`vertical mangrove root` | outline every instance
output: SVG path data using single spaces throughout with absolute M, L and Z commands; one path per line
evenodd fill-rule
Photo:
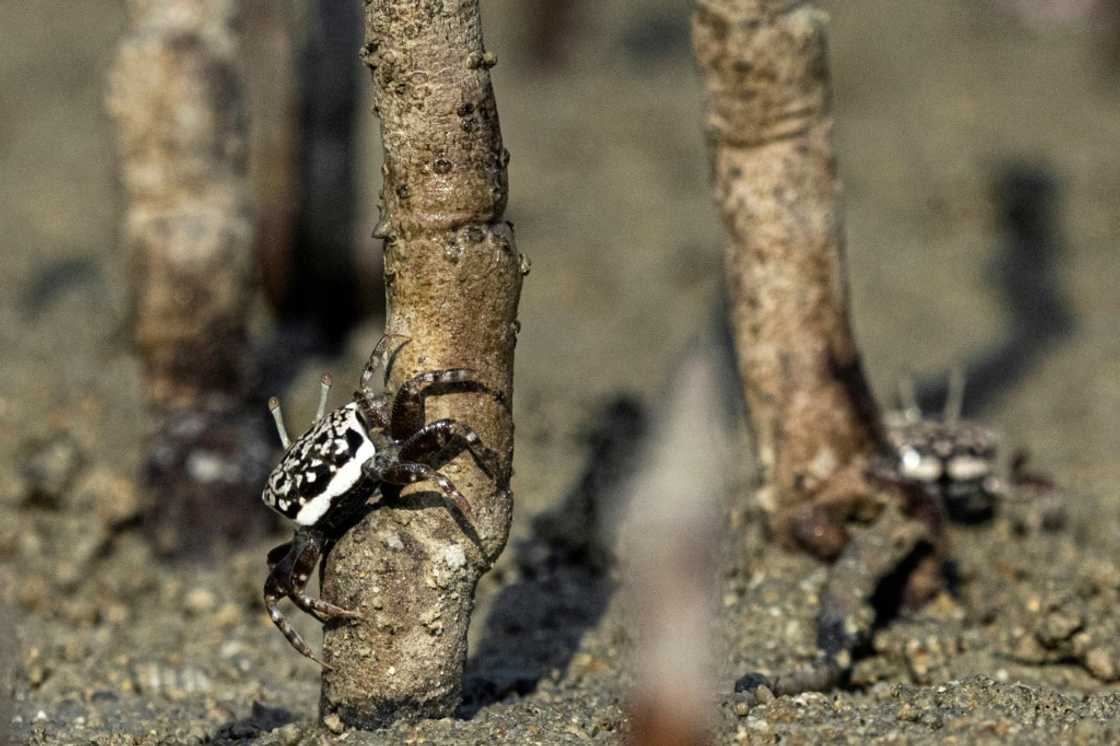
M 510 224 L 501 219 L 507 199 L 506 162 L 489 72 L 496 59 L 483 49 L 478 0 L 423 4 L 410 0 L 374 0 L 366 4 L 366 42 L 361 55 L 373 74 L 375 111 L 380 115 L 385 158 L 378 235 L 385 240 L 385 280 L 389 310 L 386 332 L 409 338 L 392 358 L 390 390 L 421 371 L 455 367 L 471 368 L 480 382 L 511 397 L 516 315 L 525 261 L 515 248 Z M 507 543 L 513 498 L 508 488 L 514 431 L 509 407 L 491 397 L 461 392 L 435 392 L 427 398 L 427 420 L 450 417 L 467 423 L 498 453 L 502 472 L 491 480 L 466 453 L 442 468 L 471 502 L 475 514 L 468 521 L 457 517 L 423 485 L 405 491 L 401 499 L 382 504 L 340 539 L 325 563 L 323 593 L 329 601 L 362 611 L 365 621 L 326 629 L 325 657 L 333 669 L 324 673 L 321 710 L 357 727 L 379 727 L 394 721 L 451 715 L 460 698 L 468 627 L 476 583 Z
M 725 263 L 738 366 L 750 415 L 760 473 L 759 499 L 780 534 L 821 556 L 836 556 L 845 541 L 843 524 L 874 489 L 865 483 L 866 466 L 883 445 L 878 413 L 866 382 L 849 321 L 841 198 L 832 143 L 831 87 L 827 57 L 827 16 L 810 3 L 785 0 L 696 0 L 692 38 L 709 96 L 708 125 L 715 197 L 730 236 Z

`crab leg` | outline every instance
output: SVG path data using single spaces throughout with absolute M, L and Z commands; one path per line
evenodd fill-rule
M 470 451 L 486 474 L 492 479 L 496 479 L 499 472 L 499 461 L 496 451 L 481 444 L 481 438 L 471 427 L 459 421 L 451 419 L 440 419 L 427 424 L 402 444 L 400 450 L 400 460 L 405 461 L 425 463 L 434 466 L 434 458 L 442 455 L 448 460 L 458 455 L 464 448 Z M 448 448 L 453 444 L 458 447 L 453 450 Z
M 380 481 L 395 485 L 405 485 L 423 481 L 432 481 L 449 500 L 467 517 L 473 516 L 473 511 L 468 501 L 449 479 L 430 466 L 418 463 L 401 462 L 392 465 L 380 471 L 374 470 L 374 476 Z
M 442 370 L 423 372 L 416 375 L 402 384 L 393 400 L 390 433 L 395 439 L 404 440 L 418 433 L 424 425 L 426 396 L 436 393 L 446 393 L 432 391 L 432 387 L 446 387 L 448 393 L 468 392 L 485 394 L 493 397 L 501 404 L 508 408 L 508 403 L 504 394 L 483 384 L 476 380 L 477 372 L 466 368 L 453 368 Z
M 324 622 L 339 618 L 352 619 L 361 619 L 360 613 L 339 607 L 324 600 L 309 597 L 304 590 L 311 573 L 318 562 L 322 552 L 322 536 L 317 532 L 305 529 L 298 529 L 292 542 L 276 548 L 269 555 L 271 569 L 264 587 L 264 603 L 271 619 L 297 651 L 326 668 L 331 667 L 315 656 L 310 647 L 284 617 L 279 608 L 279 602 L 285 597 L 290 598 L 297 607 Z M 272 563 L 284 549 L 288 550 L 278 562 Z
M 385 333 L 380 339 L 373 349 L 364 369 L 360 379 L 360 387 L 364 389 L 368 388 L 373 376 L 383 364 L 383 358 L 388 342 L 391 338 L 395 338 L 404 340 L 401 346 L 411 340 L 407 335 Z M 385 379 L 384 384 L 388 383 L 389 370 L 391 366 L 388 366 L 385 372 Z M 395 357 L 396 351 L 393 352 Z
M 310 647 L 302 637 L 291 625 L 279 610 L 278 605 L 280 600 L 289 595 L 271 573 L 265 583 L 264 592 L 264 604 L 274 625 L 282 632 L 293 648 L 306 657 L 316 662 L 326 669 L 333 670 L 331 666 L 316 656 Z

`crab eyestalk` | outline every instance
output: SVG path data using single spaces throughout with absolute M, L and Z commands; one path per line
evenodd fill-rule
M 320 397 L 315 418 L 315 422 L 321 420 L 325 413 L 328 401 L 329 393 L 333 384 L 332 378 L 329 372 L 322 374 L 320 382 L 321 386 Z
M 913 378 L 909 373 L 898 380 L 898 404 L 901 415 L 901 419 L 906 422 L 915 422 L 921 419 L 922 414 L 920 406 L 918 402 Z
M 268 406 L 273 417 L 278 434 L 283 448 L 286 449 L 290 446 L 291 442 L 284 423 L 280 402 L 278 398 L 273 397 L 269 399 Z
M 949 372 L 947 390 L 947 395 L 943 415 L 943 421 L 950 426 L 960 421 L 963 409 L 965 386 L 965 378 L 963 370 L 958 366 L 954 366 Z

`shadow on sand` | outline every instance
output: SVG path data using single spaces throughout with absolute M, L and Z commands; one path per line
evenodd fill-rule
M 1076 325 L 1075 314 L 1061 293 L 1059 271 L 1064 252 L 1064 244 L 1059 218 L 1059 184 L 1048 168 L 1013 162 L 1002 167 L 994 179 L 993 193 L 1004 235 L 1001 249 L 994 258 L 989 270 L 991 284 L 998 290 L 1009 312 L 1009 330 L 1006 336 L 969 362 L 964 370 L 967 383 L 963 405 L 963 415 L 975 417 L 991 407 L 998 397 L 1028 376 L 1032 368 L 1064 338 L 1072 334 Z M 945 376 L 939 374 L 936 380 L 924 380 L 919 388 L 919 402 L 923 412 L 937 411 L 947 396 Z
M 500 591 L 485 622 L 484 637 L 468 664 L 463 702 L 457 715 L 467 720 L 489 705 L 534 692 L 543 678 L 555 671 L 563 671 L 578 650 L 584 633 L 600 621 L 618 584 L 610 576 L 613 538 L 609 519 L 623 493 L 622 487 L 638 465 L 641 448 L 649 431 L 648 414 L 635 398 L 620 396 L 609 402 L 588 437 L 589 463 L 579 481 L 555 507 L 534 518 L 531 538 L 514 544 L 517 580 Z

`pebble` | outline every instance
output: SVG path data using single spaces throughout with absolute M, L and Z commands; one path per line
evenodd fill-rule
M 77 488 L 83 493 L 81 498 L 83 503 L 91 504 L 99 523 L 106 526 L 117 526 L 132 520 L 140 515 L 144 506 L 143 497 L 134 480 L 104 467 L 95 467 Z
M 240 607 L 236 604 L 232 602 L 227 602 L 220 607 L 215 613 L 212 618 L 212 622 L 216 627 L 225 629 L 232 628 L 240 624 L 242 620 L 242 612 Z
M 454 543 L 447 546 L 444 550 L 443 559 L 448 566 L 453 569 L 459 569 L 466 565 L 466 557 L 464 549 L 460 544 Z
M 289 723 L 275 731 L 280 743 L 283 746 L 294 746 L 299 743 L 302 737 L 302 732 L 299 726 L 294 723 Z
M 1098 647 L 1089 651 L 1085 657 L 1085 664 L 1090 673 L 1098 679 L 1105 681 L 1114 681 L 1117 677 L 1117 667 L 1112 655 L 1108 649 L 1102 647 Z
M 214 593 L 208 589 L 204 588 L 194 588 L 187 593 L 184 599 L 184 605 L 186 610 L 193 614 L 201 614 L 210 611 L 215 608 L 217 602 Z
M 21 447 L 19 460 L 24 481 L 24 501 L 40 503 L 50 507 L 58 507 L 64 495 L 82 466 L 84 458 L 76 440 L 68 432 L 57 432 L 45 437 L 29 439 Z
M 333 734 L 340 734 L 346 729 L 341 719 L 337 713 L 330 713 L 323 718 L 323 725 Z
M 1083 626 L 1083 620 L 1079 614 L 1066 612 L 1059 610 L 1050 613 L 1045 617 L 1037 634 L 1041 642 L 1048 645 L 1054 645 L 1070 637 Z

